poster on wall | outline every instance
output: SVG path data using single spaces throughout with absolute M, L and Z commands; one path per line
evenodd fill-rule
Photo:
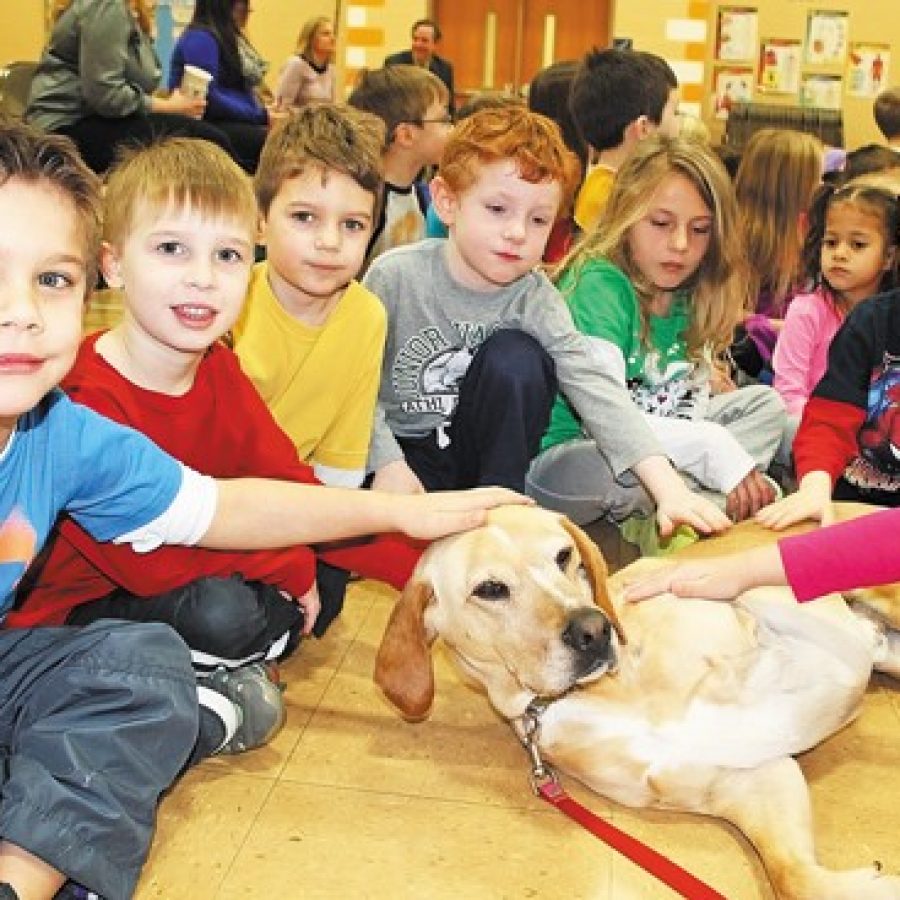
M 757 45 L 757 12 L 756 8 L 738 7 L 724 7 L 719 10 L 718 16 L 716 40 L 716 58 L 725 61 L 736 60 L 745 61 L 754 59 Z
M 889 84 L 890 46 L 886 44 L 852 43 L 849 50 L 847 80 L 847 94 L 851 96 L 875 98 Z
M 715 74 L 714 85 L 714 114 L 717 119 L 727 120 L 730 112 L 735 103 L 748 102 L 752 101 L 754 75 L 753 69 L 749 67 L 729 67 L 718 69 Z
M 815 65 L 842 65 L 846 58 L 848 43 L 848 13 L 839 11 L 811 11 L 808 16 L 805 55 L 805 62 Z
M 843 85 L 843 80 L 840 76 L 826 75 L 804 75 L 801 82 L 800 97 L 801 105 L 815 108 L 837 110 L 841 109 L 841 100 Z
M 760 53 L 759 89 L 767 93 L 776 94 L 798 94 L 800 79 L 801 41 L 792 39 L 769 39 L 762 42 Z

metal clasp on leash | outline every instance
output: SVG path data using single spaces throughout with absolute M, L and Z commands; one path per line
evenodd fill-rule
M 542 788 L 549 784 L 558 785 L 559 779 L 555 770 L 543 760 L 538 746 L 540 727 L 540 717 L 546 709 L 547 704 L 536 699 L 531 702 L 521 718 L 521 730 L 520 741 L 530 757 L 531 767 L 529 774 L 529 778 L 533 794 L 540 796 Z

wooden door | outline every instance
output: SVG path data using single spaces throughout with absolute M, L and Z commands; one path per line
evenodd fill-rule
M 543 66 L 544 35 L 548 16 L 555 17 L 555 36 L 553 60 L 578 59 L 591 48 L 607 46 L 609 41 L 610 0 L 517 0 L 434 0 L 432 5 L 434 18 L 440 23 L 443 36 L 438 52 L 454 64 L 456 90 L 460 95 L 467 95 L 486 88 L 520 90 Z M 485 58 L 491 26 L 494 32 L 492 84 L 485 84 Z M 493 20 L 493 26 L 488 24 L 489 14 Z

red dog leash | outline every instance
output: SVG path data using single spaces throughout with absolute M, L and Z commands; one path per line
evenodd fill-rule
M 617 851 L 688 900 L 727 900 L 724 896 L 664 856 L 593 813 L 569 795 L 562 787 L 554 770 L 542 760 L 537 744 L 540 717 L 547 705 L 536 699 L 529 706 L 522 718 L 524 736 L 520 738 L 531 758 L 532 765 L 531 776 L 532 787 L 535 793 Z

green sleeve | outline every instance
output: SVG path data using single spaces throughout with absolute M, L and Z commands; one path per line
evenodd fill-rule
M 560 288 L 569 306 L 573 320 L 578 330 L 589 336 L 601 338 L 619 347 L 626 359 L 633 350 L 638 318 L 638 304 L 633 288 L 627 278 L 618 268 L 602 260 L 586 263 L 574 277 L 568 275 Z

